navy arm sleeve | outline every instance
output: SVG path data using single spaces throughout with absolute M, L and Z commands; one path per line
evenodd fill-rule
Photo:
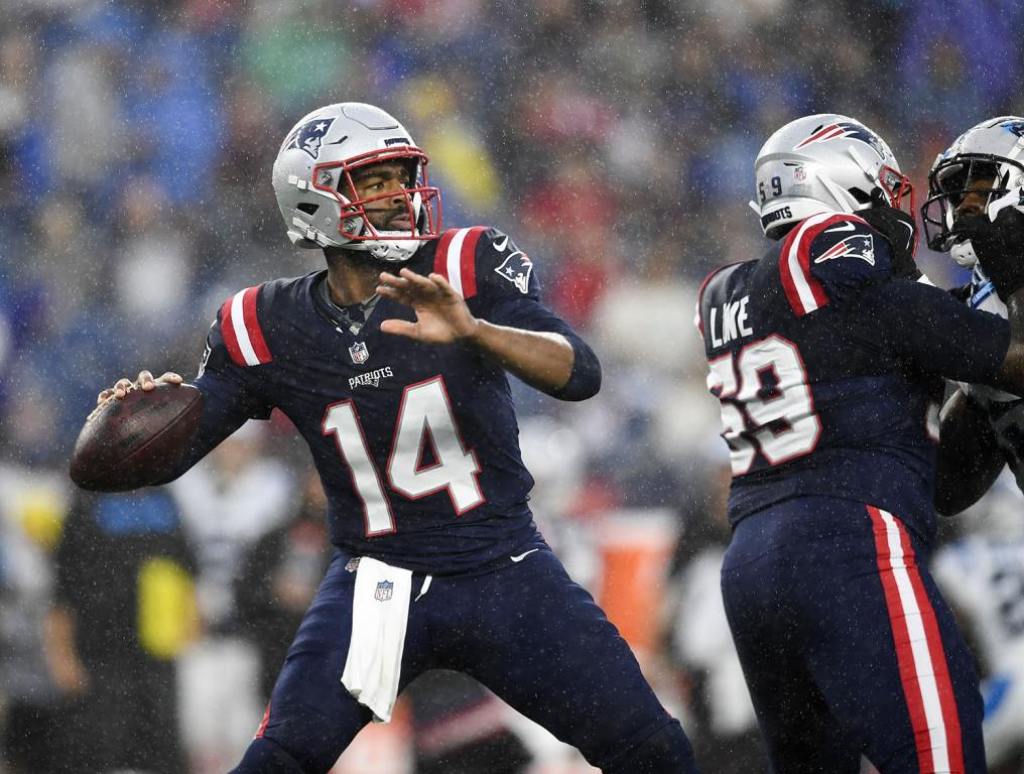
M 591 397 L 599 391 L 602 377 L 600 363 L 593 350 L 572 327 L 540 302 L 540 285 L 531 259 L 504 234 L 491 228 L 480 239 L 476 249 L 476 274 L 480 295 L 473 307 L 474 314 L 494 324 L 538 332 L 558 333 L 566 338 L 574 352 L 573 368 L 567 384 L 551 395 L 562 400 L 579 401 Z
M 198 375 L 192 384 L 203 394 L 203 408 L 198 429 L 180 461 L 166 477 L 157 483 L 164 484 L 180 476 L 249 419 L 268 419 L 273 407 L 260 397 L 255 387 L 252 370 L 237 365 L 230 360 L 221 332 L 221 320 L 219 315 L 211 328 Z
M 952 380 L 990 384 L 1000 372 L 1010 341 L 1009 323 L 1002 317 L 978 310 L 972 310 L 941 289 L 923 283 L 906 280 L 894 280 L 876 285 L 859 296 L 857 315 L 863 319 L 873 320 L 881 337 L 896 354 L 912 363 L 922 371 L 934 373 Z

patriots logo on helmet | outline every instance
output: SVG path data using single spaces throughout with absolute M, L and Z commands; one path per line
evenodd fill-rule
M 886 155 L 882 150 L 881 140 L 864 126 L 854 122 L 837 122 L 820 127 L 794 147 L 794 150 L 800 149 L 809 145 L 834 139 L 849 137 L 863 142 L 872 146 L 881 156 Z
M 1001 123 L 1000 126 L 1009 132 L 1019 137 L 1024 138 L 1024 121 L 1017 120 L 1015 121 L 1012 120 Z
M 314 159 L 318 158 L 323 139 L 336 118 L 330 117 L 317 119 L 304 123 L 296 129 L 286 142 L 285 147 L 302 150 Z
M 848 256 L 862 259 L 873 267 L 875 263 L 873 240 L 870 235 L 863 234 L 849 236 L 834 245 L 815 259 L 815 263 L 819 263 Z
M 502 277 L 513 284 L 523 295 L 528 292 L 530 276 L 533 268 L 532 260 L 520 250 L 516 250 L 507 257 L 495 270 Z

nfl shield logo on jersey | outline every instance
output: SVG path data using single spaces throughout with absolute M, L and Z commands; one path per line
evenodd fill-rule
M 364 342 L 356 342 L 349 347 L 350 356 L 353 362 L 358 365 L 364 363 L 368 360 L 369 354 L 367 346 Z
M 378 582 L 375 592 L 375 599 L 382 602 L 386 602 L 390 600 L 393 594 L 394 582 L 385 580 Z

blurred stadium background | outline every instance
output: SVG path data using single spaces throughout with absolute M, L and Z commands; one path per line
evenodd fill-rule
M 493 224 L 508 232 L 534 259 L 549 303 L 587 335 L 604 361 L 602 394 L 583 405 L 563 405 L 516 386 L 525 456 L 538 482 L 533 501 L 539 523 L 574 574 L 593 591 L 634 647 L 664 702 L 683 719 L 708 773 L 761 771 L 753 719 L 729 644 L 717 589 L 726 459 L 691 317 L 696 284 L 715 265 L 758 256 L 765 245 L 749 207 L 754 156 L 769 132 L 801 113 L 832 111 L 854 115 L 885 136 L 922 197 L 931 160 L 965 128 L 988 116 L 1023 112 L 1024 6 L 1015 0 L 830 0 L 810 4 L 789 0 L 521 0 L 250 0 L 0 0 L 0 718 L 3 772 L 126 770 L 207 774 L 230 767 L 259 722 L 267 682 L 316 579 L 325 547 L 307 453 L 282 418 L 244 431 L 167 491 L 81 500 L 65 477 L 67 454 L 100 388 L 143 367 L 194 376 L 208 327 L 221 300 L 242 287 L 319 268 L 320 254 L 293 250 L 284 237 L 269 180 L 270 165 L 286 129 L 314 106 L 346 100 L 374 102 L 402 119 L 429 155 L 448 225 Z M 589 770 L 567 750 L 481 692 L 450 675 L 410 696 L 394 725 L 370 728 L 335 768 L 339 772 L 522 771 L 557 774 Z M 1020 540 L 1021 501 L 1012 484 L 1001 487 L 999 502 L 946 524 L 947 540 L 984 530 Z M 949 262 L 922 249 L 921 262 L 938 285 L 962 281 Z

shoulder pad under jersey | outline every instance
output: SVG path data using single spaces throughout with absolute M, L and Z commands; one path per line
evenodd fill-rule
M 511 241 L 509 236 L 494 228 L 483 226 L 446 230 L 440 238 L 435 252 L 434 271 L 445 276 L 457 293 L 467 300 L 476 296 L 494 298 L 524 296 L 537 297 L 539 293 L 539 283 L 533 271 L 533 261 Z
M 710 308 L 715 305 L 719 305 L 727 301 L 729 297 L 729 279 L 738 268 L 750 262 L 736 262 L 715 268 L 705 277 L 698 288 L 695 306 L 694 324 L 702 338 L 705 334 L 704 320 L 708 318 Z
M 203 366 L 216 365 L 229 362 L 240 367 L 259 366 L 272 362 L 273 356 L 268 345 L 261 318 L 265 305 L 264 290 L 271 283 L 242 289 L 224 301 L 210 330 Z
M 789 232 L 780 248 L 779 261 L 780 280 L 791 309 L 799 317 L 833 303 L 841 302 L 854 291 L 870 282 L 892 277 L 891 252 L 888 241 L 858 216 L 850 214 L 823 213 L 806 219 Z

